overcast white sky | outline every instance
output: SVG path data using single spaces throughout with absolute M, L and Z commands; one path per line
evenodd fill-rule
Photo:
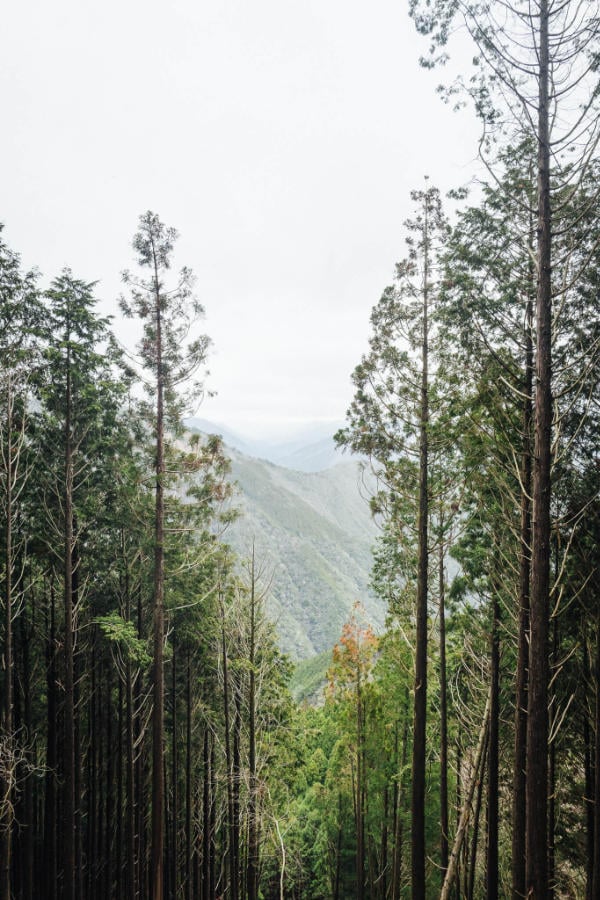
M 5 5 L 0 42 L 0 69 L 4 128 L 0 172 L 0 215 L 6 240 L 27 265 L 39 266 L 46 282 L 68 264 L 78 277 L 97 281 L 103 311 L 118 315 L 119 272 L 134 263 L 130 245 L 139 214 L 150 208 L 178 229 L 177 264 L 190 266 L 197 274 L 197 292 L 206 309 L 205 331 L 213 337 L 210 386 L 219 396 L 204 403 L 200 415 L 254 435 L 306 421 L 342 419 L 351 397 L 350 374 L 367 344 L 369 314 L 403 252 L 402 221 L 411 213 L 409 190 L 422 186 L 424 174 L 444 190 L 466 182 L 473 173 L 478 127 L 467 113 L 453 114 L 434 94 L 439 75 L 419 69 L 418 57 L 425 49 L 406 14 L 407 0 L 158 0 L 21 0 Z M 116 330 L 127 341 L 128 334 L 117 317 Z

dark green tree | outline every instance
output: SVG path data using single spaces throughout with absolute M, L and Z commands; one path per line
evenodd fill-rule
M 600 36 L 600 16 L 597 2 L 582 4 L 575 0 L 560 3 L 553 0 L 515 1 L 501 5 L 473 0 L 436 1 L 410 0 L 409 8 L 419 31 L 432 37 L 429 65 L 446 57 L 437 52 L 447 44 L 457 19 L 465 25 L 477 48 L 476 70 L 466 86 L 485 127 L 480 147 L 488 164 L 494 149 L 493 139 L 518 143 L 524 126 L 536 150 L 536 222 L 535 255 L 536 297 L 534 321 L 536 378 L 532 481 L 533 520 L 529 630 L 529 670 L 527 736 L 526 835 L 526 893 L 544 899 L 548 894 L 547 826 L 548 768 L 548 719 L 551 509 L 551 486 L 553 407 L 552 319 L 555 290 L 551 273 L 558 268 L 552 244 L 553 237 L 563 226 L 560 195 L 581 180 L 594 154 L 598 138 L 598 40 Z M 559 158 L 569 153 L 575 161 L 565 181 L 557 169 Z
M 112 433 L 118 413 L 120 390 L 113 374 L 113 361 L 107 321 L 97 316 L 92 285 L 75 278 L 69 270 L 65 270 L 46 293 L 44 368 L 38 389 L 43 411 L 37 437 L 39 452 L 44 454 L 47 470 L 39 486 L 43 493 L 42 506 L 47 516 L 48 550 L 54 558 L 52 565 L 62 572 L 64 595 L 64 620 L 63 627 L 64 727 L 62 751 L 63 788 L 62 811 L 63 893 L 66 899 L 78 896 L 77 878 L 81 872 L 80 809 L 79 784 L 80 750 L 77 734 L 75 648 L 81 599 L 81 530 L 92 527 L 98 508 L 91 499 L 100 458 L 104 469 L 113 457 Z M 62 550 L 52 539 L 60 536 Z
M 12 836 L 16 795 L 17 759 L 22 751 L 18 747 L 15 733 L 14 710 L 14 650 L 13 627 L 23 589 L 24 572 L 22 547 L 24 535 L 18 526 L 24 491 L 32 470 L 27 451 L 27 408 L 31 391 L 30 380 L 39 362 L 39 349 L 36 335 L 40 325 L 40 307 L 36 276 L 34 272 L 22 273 L 19 256 L 4 243 L 0 223 L 0 508 L 3 514 L 3 563 L 2 567 L 4 620 L 2 716 L 0 739 L 0 898 L 10 900 L 12 893 Z

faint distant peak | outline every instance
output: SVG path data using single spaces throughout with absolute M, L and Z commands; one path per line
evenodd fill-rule
M 315 422 L 300 426 L 291 427 L 276 437 L 262 438 L 251 437 L 223 425 L 201 418 L 193 417 L 183 420 L 186 427 L 203 433 L 220 435 L 227 446 L 248 456 L 266 460 L 280 466 L 304 472 L 317 472 L 330 468 L 343 460 L 342 452 L 335 447 L 333 436 L 342 423 L 336 422 Z

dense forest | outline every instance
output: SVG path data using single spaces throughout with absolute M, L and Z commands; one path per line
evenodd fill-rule
M 372 309 L 368 348 L 352 374 L 354 396 L 336 443 L 359 457 L 369 474 L 371 512 L 378 526 L 370 589 L 387 604 L 386 629 L 376 634 L 358 597 L 347 597 L 348 619 L 333 650 L 308 670 L 304 703 L 291 699 L 292 663 L 280 650 L 268 613 L 270 571 L 252 546 L 238 558 L 227 544 L 227 526 L 238 513 L 227 455 L 219 437 L 186 433 L 181 419 L 203 395 L 209 347 L 190 269 L 172 269 L 176 233 L 151 212 L 141 215 L 133 241 L 134 268 L 123 275 L 122 315 L 135 321 L 140 341 L 127 351 L 116 338 L 120 326 L 98 314 L 96 288 L 65 268 L 47 287 L 0 235 L 0 449 L 1 559 L 0 900 L 144 898 L 179 900 L 310 900 L 535 897 L 600 897 L 600 329 L 599 118 L 600 11 L 596 3 L 573 0 L 500 3 L 410 0 L 415 26 L 430 41 L 425 66 L 444 65 L 454 32 L 465 31 L 476 53 L 471 77 L 444 85 L 444 96 L 460 104 L 472 100 L 481 119 L 483 176 L 472 191 L 457 190 L 447 201 L 429 181 L 413 193 L 395 278 Z

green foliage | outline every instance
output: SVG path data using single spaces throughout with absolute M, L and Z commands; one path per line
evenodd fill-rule
M 147 642 L 139 638 L 132 622 L 125 620 L 119 613 L 115 612 L 109 615 L 97 617 L 94 621 L 100 628 L 105 637 L 109 642 L 114 643 L 125 658 L 142 667 L 147 667 L 151 661 L 151 655 L 148 651 Z
M 203 392 L 202 381 L 194 380 L 205 361 L 210 341 L 206 335 L 193 336 L 197 325 L 205 311 L 193 292 L 195 278 L 189 268 L 181 268 L 173 286 L 167 286 L 165 279 L 171 267 L 174 245 L 178 235 L 175 229 L 164 225 L 155 213 L 148 211 L 141 215 L 132 244 L 137 256 L 138 265 L 144 270 L 149 270 L 149 278 L 137 277 L 128 271 L 122 272 L 122 281 L 129 287 L 130 298 L 120 297 L 121 310 L 128 317 L 137 316 L 143 323 L 143 336 L 138 348 L 142 366 L 152 374 L 151 380 L 144 383 L 151 397 L 157 390 L 157 376 L 161 378 L 170 428 L 176 432 L 180 429 L 182 413 L 190 397 L 196 405 Z M 157 348 L 160 341 L 161 369 L 157 373 Z M 188 384 L 187 394 L 182 393 L 182 384 Z

